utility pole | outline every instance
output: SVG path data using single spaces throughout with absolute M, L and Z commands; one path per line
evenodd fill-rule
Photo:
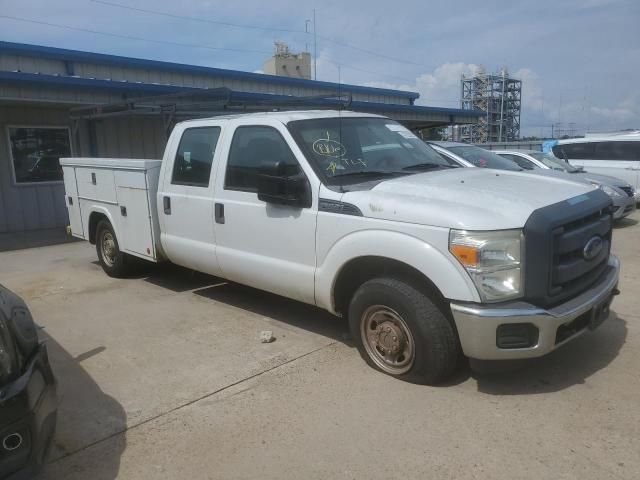
M 313 12 L 313 19 L 314 41 L 314 80 L 317 80 L 317 37 L 316 32 L 317 34 L 316 17 L 316 11 L 314 7 Z

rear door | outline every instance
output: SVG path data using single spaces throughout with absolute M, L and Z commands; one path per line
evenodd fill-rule
M 173 145 L 167 145 L 167 151 L 176 151 L 172 169 L 166 167 L 158 193 L 158 213 L 161 230 L 161 241 L 164 252 L 170 261 L 182 266 L 214 275 L 220 274 L 220 270 L 216 255 L 216 241 L 214 227 L 214 201 L 215 169 L 213 167 L 219 156 L 218 146 L 221 136 L 223 122 L 208 122 L 200 124 L 195 123 L 176 127 L 183 129 L 181 135 L 173 141 L 178 142 L 177 148 Z

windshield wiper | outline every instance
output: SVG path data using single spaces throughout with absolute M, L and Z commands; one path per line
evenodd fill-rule
M 392 176 L 400 174 L 405 174 L 405 172 L 392 171 L 370 170 L 359 171 L 349 172 L 333 175 L 332 179 L 333 178 L 351 176 Z
M 457 168 L 456 166 L 443 164 L 433 163 L 421 163 L 417 164 L 408 166 L 402 168 L 402 170 L 425 170 L 437 168 Z

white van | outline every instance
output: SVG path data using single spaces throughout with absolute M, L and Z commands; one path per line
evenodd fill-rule
M 552 149 L 556 157 L 567 160 L 575 166 L 581 166 L 589 172 L 613 176 L 624 180 L 631 184 L 637 192 L 640 186 L 640 133 L 632 133 L 628 134 L 588 136 L 584 138 L 561 140 Z M 640 201 L 640 197 L 636 192 L 636 201 Z

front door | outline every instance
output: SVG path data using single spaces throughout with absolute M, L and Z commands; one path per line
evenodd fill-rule
M 229 152 L 227 162 L 221 160 L 216 181 L 215 201 L 217 254 L 224 278 L 314 304 L 315 239 L 317 208 L 317 197 L 313 201 L 311 208 L 301 208 L 267 203 L 257 198 L 257 176 L 261 163 L 265 161 L 280 161 L 285 163 L 287 172 L 293 174 L 304 173 L 304 169 L 285 140 L 285 136 L 291 139 L 283 124 L 239 124 L 231 135 L 226 137 L 224 150 Z M 318 185 L 312 185 L 312 191 L 317 191 Z
M 220 269 L 216 257 L 216 247 L 214 225 L 214 212 L 213 197 L 216 169 L 212 168 L 219 155 L 216 154 L 222 126 L 207 122 L 206 126 L 196 126 L 185 128 L 180 138 L 173 169 L 166 169 L 158 193 L 158 212 L 161 228 L 162 248 L 170 261 L 182 266 L 214 275 L 220 274 Z

